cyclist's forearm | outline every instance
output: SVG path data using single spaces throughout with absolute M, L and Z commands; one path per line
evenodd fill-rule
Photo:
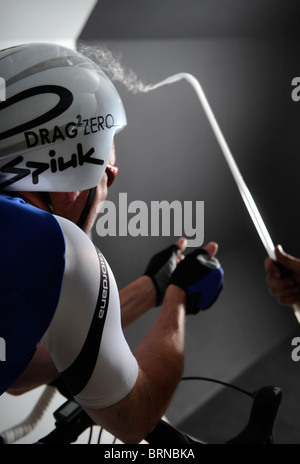
M 138 279 L 132 283 L 127 286 L 119 292 L 121 309 L 122 325 L 123 329 L 124 329 L 149 310 L 155 306 L 156 300 L 156 291 L 152 281 L 148 276 L 143 276 Z
M 138 362 L 140 368 L 151 383 L 151 396 L 154 400 L 153 408 L 159 411 L 160 418 L 165 413 L 174 392 L 182 375 L 184 360 L 185 322 L 186 317 L 185 306 L 185 293 L 177 287 L 171 285 L 166 293 L 161 310 L 154 325 L 135 351 L 134 354 Z

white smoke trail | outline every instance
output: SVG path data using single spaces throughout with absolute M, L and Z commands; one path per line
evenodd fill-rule
M 150 86 L 146 85 L 140 80 L 138 78 L 135 72 L 131 69 L 125 69 L 121 62 L 121 58 L 112 53 L 112 51 L 98 44 L 90 45 L 80 42 L 77 47 L 78 52 L 81 53 L 99 65 L 99 66 L 113 82 L 117 82 L 125 86 L 126 89 L 133 93 L 145 92 L 149 91 Z

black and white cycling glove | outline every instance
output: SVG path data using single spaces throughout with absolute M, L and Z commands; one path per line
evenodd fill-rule
M 170 280 L 171 276 L 174 271 L 176 267 L 176 263 L 178 254 L 180 253 L 180 248 L 174 244 L 160 252 L 154 255 L 150 261 L 143 275 L 149 276 L 152 280 L 156 289 L 157 295 L 157 299 L 156 303 L 158 307 L 162 303 L 164 296 L 166 290 Z
M 185 257 L 185 259 L 178 264 L 172 275 L 169 283 L 176 285 L 185 290 L 187 296 L 186 309 L 187 314 L 197 314 L 198 312 L 209 308 L 215 303 L 224 287 L 223 276 L 224 273 L 219 261 L 214 257 L 210 257 L 203 248 L 199 248 L 194 251 Z

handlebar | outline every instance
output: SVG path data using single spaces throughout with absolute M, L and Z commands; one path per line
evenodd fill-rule
M 227 441 L 226 444 L 274 444 L 273 427 L 282 398 L 282 391 L 277 387 L 270 386 L 268 387 L 263 387 L 253 394 L 253 402 L 248 422 L 245 428 L 237 436 L 232 439 Z M 72 443 L 76 441 L 80 434 L 84 432 L 90 426 L 95 425 L 91 418 L 83 411 L 79 405 L 72 400 L 69 400 L 53 414 L 57 418 L 56 429 L 37 443 L 42 444 L 63 444 Z M 145 439 L 147 443 L 155 445 L 176 445 L 183 444 L 187 445 L 202 444 L 206 444 L 178 429 L 162 418 L 155 428 Z M 68 411 L 69 417 L 65 416 Z

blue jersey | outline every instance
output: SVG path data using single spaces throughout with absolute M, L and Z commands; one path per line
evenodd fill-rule
M 0 282 L 0 337 L 4 340 L 6 349 L 5 358 L 1 357 L 0 366 L 0 394 L 7 390 L 22 373 L 32 358 L 38 344 L 49 325 L 53 317 L 59 300 L 65 265 L 65 247 L 64 236 L 58 223 L 53 215 L 30 205 L 21 199 L 0 194 L 0 238 L 1 259 Z

